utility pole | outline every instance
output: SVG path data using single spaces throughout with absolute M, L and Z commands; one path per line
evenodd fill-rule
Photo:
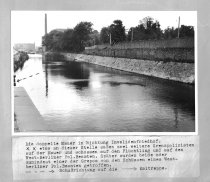
M 45 54 L 47 50 L 46 45 L 43 45 L 42 47 L 42 51 L 43 57 L 42 55 L 42 60 L 44 63 L 46 59 L 46 55 Z M 45 36 L 44 34 L 45 38 L 47 34 L 47 14 L 45 14 L 45 26 L 44 24 L 45 32 Z M 43 36 L 43 38 L 44 38 L 44 37 Z
M 45 84 L 45 89 L 46 95 L 48 98 L 48 89 L 49 91 L 48 82 L 48 64 L 45 64 L 45 81 L 46 79 Z M 45 14 L 45 37 L 47 34 L 47 14 Z M 46 57 L 45 53 L 43 59 L 44 61 L 45 63 Z M 46 46 L 44 46 L 45 52 L 46 50 Z
M 110 44 L 111 46 L 112 42 L 111 32 L 109 38 L 110 36 Z
M 178 24 L 178 39 L 180 35 L 180 17 L 179 15 Z
M 45 14 L 45 36 L 47 33 L 47 14 Z

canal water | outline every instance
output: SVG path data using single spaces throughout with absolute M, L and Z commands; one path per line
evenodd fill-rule
M 25 88 L 30 97 L 44 119 L 44 123 L 50 131 L 61 132 L 195 132 L 195 97 L 194 86 L 166 80 L 134 74 L 126 72 L 87 63 L 71 62 L 64 62 L 60 61 L 43 64 L 41 56 L 35 55 L 31 55 L 29 60 L 27 61 L 22 69 L 16 72 L 16 80 L 20 80 L 17 85 Z

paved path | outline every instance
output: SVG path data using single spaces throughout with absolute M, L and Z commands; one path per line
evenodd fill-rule
M 16 117 L 16 126 L 20 132 L 32 132 L 43 131 L 47 131 L 47 126 L 46 126 L 42 117 L 30 98 L 26 91 L 23 87 L 14 87 L 14 110 Z

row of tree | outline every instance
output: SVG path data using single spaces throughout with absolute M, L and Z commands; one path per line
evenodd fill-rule
M 80 23 L 76 25 L 74 29 L 61 30 L 59 29 L 54 30 L 49 33 L 42 38 L 42 45 L 46 46 L 46 49 L 49 51 L 62 51 L 79 52 L 83 51 L 85 46 L 84 43 L 90 41 L 92 32 L 93 32 L 92 27 L 92 23 L 88 22 L 80 22 Z
M 127 32 L 121 20 L 114 20 L 110 26 L 102 28 L 100 34 L 97 30 L 93 30 L 91 22 L 81 22 L 72 29 L 62 30 L 54 30 L 49 33 L 43 37 L 43 45 L 46 46 L 47 50 L 56 51 L 80 52 L 84 50 L 85 46 L 89 46 L 108 43 L 114 44 L 119 42 L 130 41 L 135 41 L 157 39 L 166 39 L 177 38 L 179 30 L 179 38 L 188 37 L 194 37 L 194 26 L 189 26 L 181 25 L 180 29 L 176 28 L 169 28 L 162 30 L 159 22 L 155 20 L 151 17 L 144 17 L 139 23 L 136 27 L 131 27 Z

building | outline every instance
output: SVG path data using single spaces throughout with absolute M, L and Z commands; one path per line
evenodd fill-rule
M 34 54 L 36 51 L 35 47 L 35 43 L 18 43 L 14 45 L 14 49 L 17 51 L 22 51 L 26 52 L 30 54 Z
M 43 50 L 44 49 L 40 46 L 37 46 L 36 49 L 36 54 L 42 54 Z

